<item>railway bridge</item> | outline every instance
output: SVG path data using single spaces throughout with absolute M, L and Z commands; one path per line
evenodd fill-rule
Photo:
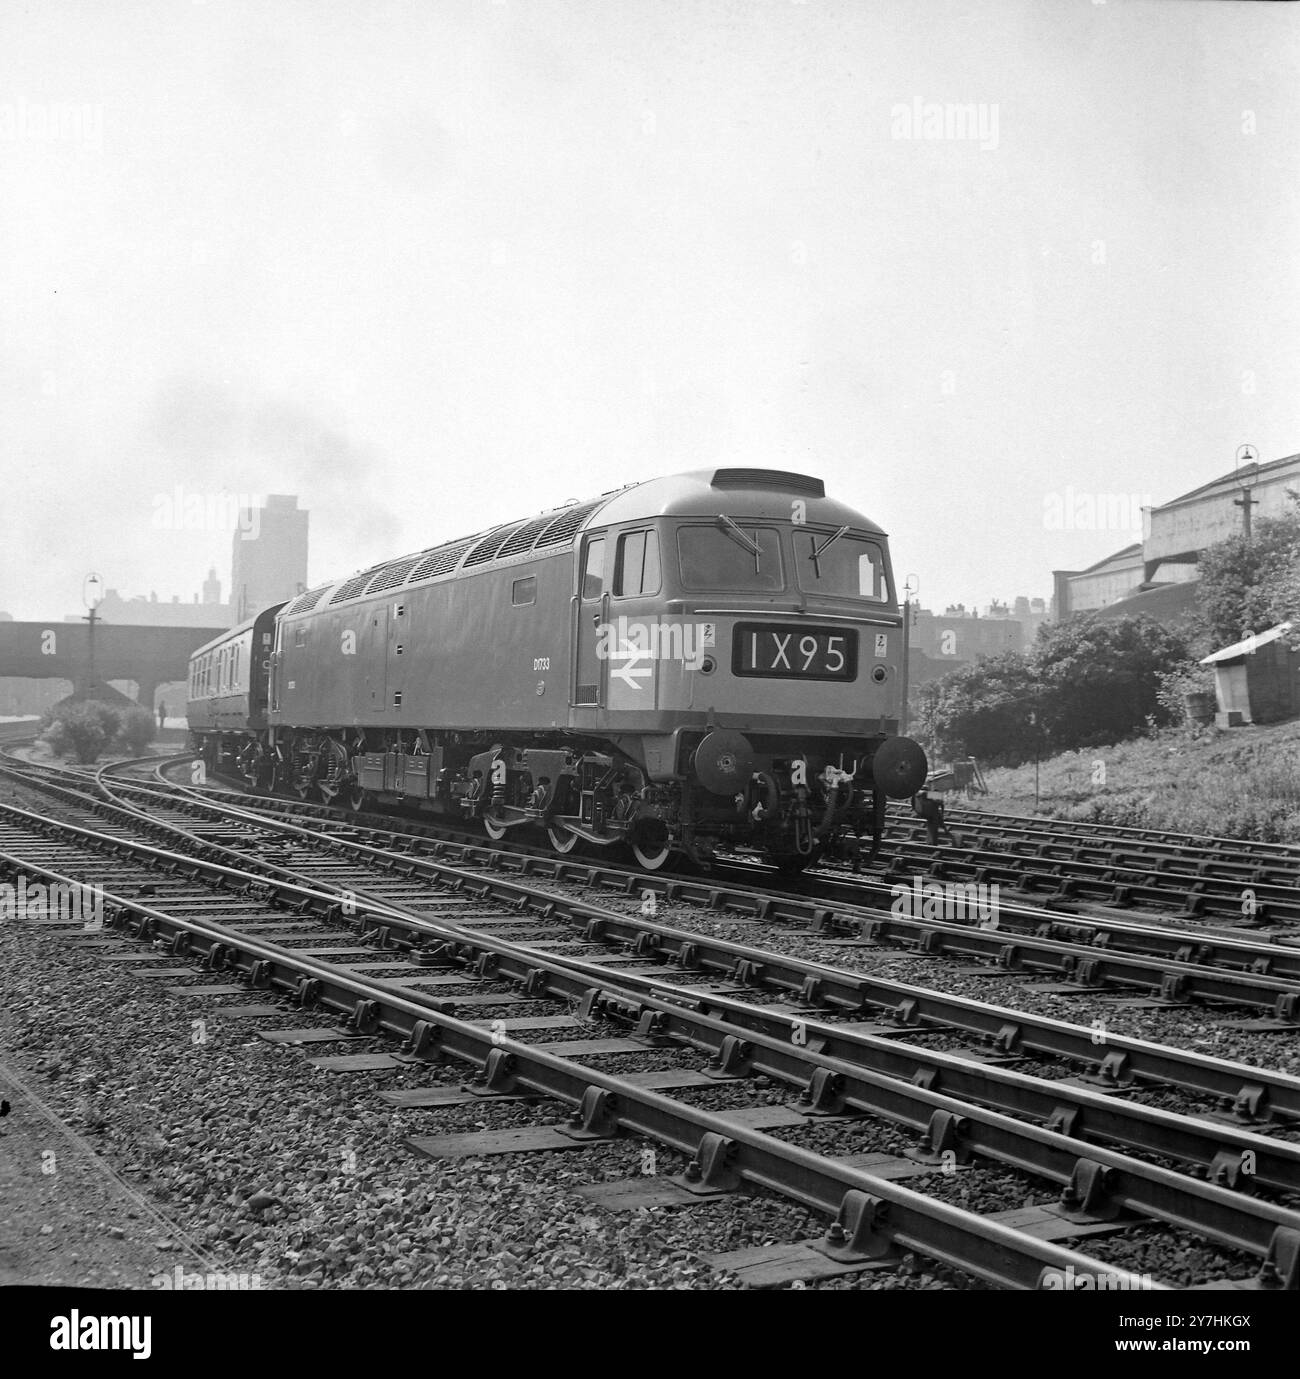
M 93 669 L 89 623 L 50 621 L 0 622 L 0 677 L 59 678 L 71 681 L 78 693 L 89 693 L 94 685 L 103 686 L 112 680 L 132 680 L 138 683 L 138 702 L 152 711 L 158 685 L 188 679 L 188 660 L 193 651 L 218 633 L 213 627 L 176 627 L 109 624 L 97 621 L 93 633 Z

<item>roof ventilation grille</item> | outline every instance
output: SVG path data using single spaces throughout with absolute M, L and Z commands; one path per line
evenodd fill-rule
M 715 471 L 712 483 L 713 488 L 763 488 L 802 494 L 819 498 L 825 497 L 825 486 L 822 480 L 814 477 L 783 471 L 749 468 L 728 468 Z

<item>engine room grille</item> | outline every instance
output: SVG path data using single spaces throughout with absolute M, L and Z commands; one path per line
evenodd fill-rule
M 554 518 L 536 541 L 535 549 L 570 543 L 579 527 L 592 512 L 599 506 L 599 501 L 588 504 L 570 507 Z
M 472 542 L 467 540 L 452 545 L 435 549 L 424 556 L 411 575 L 411 582 L 446 574 L 455 569 Z
M 813 497 L 825 497 L 824 481 L 814 477 L 784 471 L 744 468 L 728 468 L 715 471 L 712 483 L 713 488 L 768 488 L 788 492 L 803 493 Z
M 541 517 L 531 520 L 515 530 L 501 547 L 497 555 L 501 558 L 531 550 L 537 537 L 554 519 L 554 513 L 548 513 Z
M 285 611 L 285 616 L 312 610 L 331 586 L 327 584 L 316 589 L 300 595 Z
M 512 523 L 493 530 L 472 549 L 465 559 L 465 567 L 484 563 L 495 558 L 508 537 L 518 531 L 520 524 Z
M 337 591 L 330 600 L 331 606 L 345 600 L 359 595 L 376 572 L 376 566 L 371 568 L 347 580 Z
M 372 580 L 366 589 L 367 594 L 393 588 L 404 583 L 411 570 L 421 561 L 421 555 L 417 555 L 387 565 Z

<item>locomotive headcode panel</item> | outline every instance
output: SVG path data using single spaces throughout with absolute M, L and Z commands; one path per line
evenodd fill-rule
M 733 670 L 738 676 L 781 677 L 853 681 L 857 675 L 857 631 L 850 629 L 832 629 L 804 632 L 797 626 L 739 623 L 735 626 L 733 641 Z
M 886 799 L 910 796 L 925 778 L 925 754 L 898 733 L 902 637 L 885 532 L 808 476 L 755 468 L 709 470 L 655 479 L 396 559 L 311 591 L 201 648 L 192 667 L 189 711 L 194 739 L 211 764 L 240 774 L 254 786 L 361 808 L 378 798 L 481 823 L 495 837 L 514 829 L 543 834 L 560 853 L 579 845 L 630 850 L 643 867 L 660 868 L 680 853 L 705 863 L 719 846 L 755 847 L 786 869 L 807 866 L 842 834 L 879 833 Z

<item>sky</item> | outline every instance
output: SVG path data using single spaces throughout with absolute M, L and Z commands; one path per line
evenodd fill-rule
M 220 0 L 7 2 L 0 21 L 0 609 L 25 619 L 79 612 L 88 570 L 122 593 L 191 599 L 212 564 L 228 590 L 234 497 L 294 492 L 311 512 L 310 583 L 643 478 L 734 463 L 809 472 L 889 532 L 896 572 L 916 575 L 923 606 L 1051 594 L 1051 569 L 1085 567 L 1140 535 L 1059 518 L 1115 494 L 1158 504 L 1229 470 L 1243 442 L 1266 460 L 1300 452 L 1300 6 L 1191 0 L 805 0 Z

